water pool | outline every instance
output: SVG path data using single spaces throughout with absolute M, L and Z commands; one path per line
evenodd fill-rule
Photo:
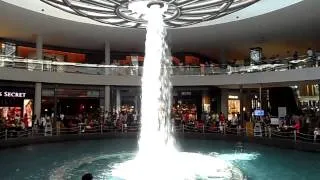
M 110 173 L 112 168 L 117 164 L 133 158 L 137 148 L 137 142 L 133 139 L 108 139 L 104 140 L 99 140 L 68 142 L 38 145 L 33 145 L 16 148 L 1 150 L 0 153 L 0 176 L 2 180 L 21 180 L 26 179 L 31 180 L 44 180 L 48 179 L 53 180 L 64 179 L 79 180 L 81 176 L 87 172 L 92 173 L 97 180 L 104 179 L 121 179 L 119 178 L 111 177 Z M 183 139 L 178 141 L 180 151 L 197 153 L 210 157 L 216 157 L 231 164 L 238 169 L 250 180 L 273 180 L 277 179 L 286 180 L 314 180 L 319 179 L 320 175 L 320 155 L 316 153 L 301 152 L 297 151 L 274 148 L 252 144 L 248 144 L 220 141 L 198 140 L 191 140 Z M 164 173 L 160 169 L 158 173 Z M 216 179 L 213 177 L 206 179 Z M 207 178 L 198 178 L 202 180 Z

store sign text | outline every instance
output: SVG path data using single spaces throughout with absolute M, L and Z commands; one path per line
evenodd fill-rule
M 2 92 L 0 90 L 0 97 L 11 97 L 15 98 L 15 97 L 19 98 L 23 98 L 26 97 L 26 93 L 12 92 L 6 92 L 8 91 Z

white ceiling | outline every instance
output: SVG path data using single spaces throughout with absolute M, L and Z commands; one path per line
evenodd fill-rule
M 266 11 L 267 7 L 263 6 L 253 5 L 253 9 L 245 9 L 237 14 L 230 15 L 211 23 L 211 25 L 179 29 L 170 29 L 168 35 L 169 43 L 173 51 L 185 51 L 203 53 L 212 56 L 217 56 L 218 49 L 223 49 L 229 51 L 246 52 L 251 47 L 258 46 L 267 47 L 271 44 L 282 44 L 299 46 L 300 44 L 313 46 L 314 44 L 318 45 L 320 25 L 320 0 L 304 0 L 298 3 L 297 0 L 260 0 L 265 3 L 269 2 L 269 11 Z M 4 0 L 0 0 L 0 37 L 4 38 L 34 42 L 34 34 L 42 34 L 44 38 L 45 44 L 57 46 L 86 49 L 103 50 L 104 42 L 109 40 L 112 50 L 117 51 L 143 51 L 144 47 L 145 31 L 140 29 L 128 29 L 103 26 L 88 21 L 91 21 L 80 17 L 80 22 L 73 21 L 45 15 L 48 7 L 44 8 L 43 13 L 40 8 L 37 12 L 33 11 L 6 3 Z M 297 3 L 290 6 L 276 10 L 280 7 L 284 7 L 283 1 L 291 1 Z M 39 0 L 23 0 L 25 4 L 26 8 L 31 3 Z M 275 9 L 270 9 L 270 1 L 274 4 Z M 272 12 L 261 15 L 257 12 L 268 12 Z M 21 0 L 5 0 L 10 2 L 21 1 Z M 253 17 L 248 16 L 250 10 Z

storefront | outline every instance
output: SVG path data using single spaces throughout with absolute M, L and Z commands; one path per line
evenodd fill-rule
M 220 91 L 218 88 L 210 87 L 174 87 L 172 91 L 172 107 L 174 112 L 190 112 L 194 116 L 194 120 L 199 118 L 202 112 L 214 112 L 216 113 L 220 111 Z M 119 112 L 120 111 L 134 111 L 139 112 L 141 105 L 141 87 L 124 87 L 114 86 L 111 90 L 111 104 L 112 110 Z
M 113 111 L 120 112 L 118 111 L 127 112 L 137 112 L 139 113 L 141 105 L 141 88 L 139 87 L 125 87 L 114 86 L 111 90 L 111 106 Z
M 8 87 L 0 86 L 0 117 L 3 122 L 4 120 L 8 127 L 9 126 L 16 126 L 20 124 L 21 123 L 23 123 L 24 127 L 31 127 L 32 125 L 33 108 L 34 94 L 34 89 L 29 87 Z
M 177 113 L 182 115 L 187 113 L 191 118 L 196 120 L 201 118 L 200 117 L 203 112 L 208 113 L 212 112 L 217 114 L 220 110 L 220 89 L 213 87 L 174 87 L 173 90 L 173 113 Z
M 0 42 L 0 55 L 9 56 L 15 56 L 16 54 L 16 45 L 14 43 L 6 42 Z
M 82 63 L 86 61 L 86 55 L 81 53 L 77 53 L 69 52 L 54 50 L 47 49 L 43 49 L 43 59 L 46 60 L 61 62 L 67 62 Z M 17 55 L 20 57 L 31 59 L 36 59 L 36 48 L 29 47 L 23 46 L 17 46 Z
M 83 50 L 77 49 L 72 49 L 60 47 L 44 46 L 42 53 L 43 56 L 42 59 L 50 61 L 65 62 L 80 63 L 99 64 L 104 62 L 104 52 L 102 51 Z M 0 55 L 9 56 L 16 56 L 28 59 L 36 59 L 36 45 L 28 43 L 16 41 L 8 40 L 0 40 Z M 45 66 L 44 68 L 50 69 L 52 66 Z M 33 67 L 28 67 L 31 68 Z
M 70 119 L 74 119 L 80 114 L 82 114 L 98 116 L 104 108 L 104 87 L 94 86 L 91 87 L 85 86 L 61 85 L 45 84 L 42 89 L 42 95 L 41 112 L 42 116 L 46 116 L 44 115 L 52 116 L 56 111 L 58 115 L 62 113 L 63 114 Z
M 232 117 L 237 115 L 240 114 L 240 100 L 239 95 L 235 95 L 230 93 L 228 96 L 228 120 L 231 120 Z

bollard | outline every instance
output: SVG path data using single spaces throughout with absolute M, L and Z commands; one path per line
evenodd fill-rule
M 314 143 L 316 143 L 317 139 L 316 141 L 317 135 L 318 134 L 314 134 Z
M 5 140 L 7 140 L 8 136 L 7 137 L 8 132 L 6 128 L 5 131 Z
M 202 128 L 202 132 L 204 135 L 205 131 L 205 125 L 203 125 Z
M 184 123 L 182 126 L 182 133 L 184 133 Z
M 223 130 L 223 134 L 226 135 L 226 129 L 225 125 L 222 126 Z
M 81 124 L 79 124 L 79 134 L 81 134 Z
M 100 129 L 100 133 L 103 134 L 103 124 L 101 124 Z
M 122 134 L 124 131 L 124 124 L 122 124 Z
M 294 131 L 294 142 L 296 142 L 297 138 L 297 134 L 295 129 Z

